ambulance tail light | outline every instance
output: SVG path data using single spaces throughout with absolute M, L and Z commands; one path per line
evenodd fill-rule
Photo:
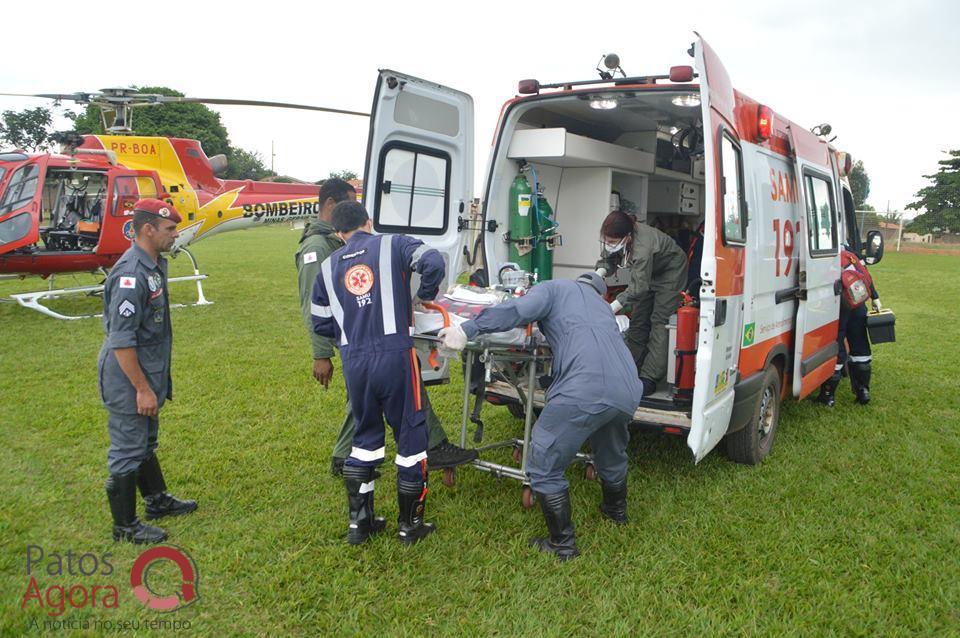
M 535 79 L 525 79 L 518 82 L 518 93 L 522 95 L 531 95 L 538 94 L 540 89 L 539 81 Z
M 758 141 L 764 141 L 771 138 L 773 130 L 773 113 L 771 109 L 764 105 L 759 105 L 757 113 L 757 137 Z

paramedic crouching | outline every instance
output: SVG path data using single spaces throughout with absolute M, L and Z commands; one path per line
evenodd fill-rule
M 533 538 L 530 544 L 565 561 L 578 555 L 570 503 L 569 486 L 563 474 L 586 440 L 590 441 L 602 485 L 601 513 L 618 523 L 627 523 L 627 460 L 628 428 L 642 393 L 635 365 L 620 333 L 616 318 L 603 297 L 607 288 L 601 277 L 592 271 L 575 280 L 552 280 L 533 286 L 526 295 L 486 309 L 474 319 L 439 332 L 447 347 L 462 351 L 469 339 L 479 334 L 504 331 L 537 321 L 553 352 L 552 382 L 547 391 L 546 403 L 533 429 L 527 471 L 543 512 L 549 532 L 549 538 Z

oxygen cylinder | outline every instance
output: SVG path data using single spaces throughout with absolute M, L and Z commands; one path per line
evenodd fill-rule
M 676 351 L 676 369 L 674 395 L 677 399 L 686 400 L 692 400 L 695 377 L 695 368 L 697 348 L 697 336 L 699 324 L 699 308 L 688 301 L 688 305 L 681 306 L 677 312 Z
M 508 226 L 510 239 L 509 250 L 509 260 L 518 264 L 520 270 L 531 272 L 533 229 L 532 202 L 532 190 L 525 176 L 520 172 L 513 182 L 509 191 L 509 222 Z M 518 240 L 525 240 L 526 243 L 519 243 Z
M 555 225 L 552 218 L 553 212 L 542 192 L 537 192 L 537 209 L 534 221 L 534 234 L 536 238 L 533 251 L 532 268 L 538 282 L 552 279 L 553 253 L 549 240 L 555 233 Z

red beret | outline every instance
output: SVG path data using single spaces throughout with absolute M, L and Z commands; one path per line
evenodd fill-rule
M 161 200 L 153 198 L 139 199 L 134 206 L 134 212 L 144 212 L 155 215 L 162 218 L 168 219 L 178 224 L 183 220 L 174 207 L 170 204 Z

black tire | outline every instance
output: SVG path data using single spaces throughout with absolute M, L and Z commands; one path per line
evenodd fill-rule
M 780 372 L 776 366 L 770 366 L 765 372 L 754 410 L 750 420 L 744 428 L 725 437 L 725 450 L 728 458 L 734 462 L 751 465 L 757 465 L 771 452 L 779 421 L 782 382 Z

